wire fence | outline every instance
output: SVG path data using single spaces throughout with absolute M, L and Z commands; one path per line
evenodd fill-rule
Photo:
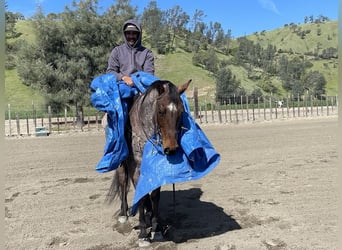
M 327 96 L 319 98 L 308 97 L 306 98 L 288 98 L 280 100 L 270 97 L 261 97 L 254 99 L 248 96 L 242 96 L 229 99 L 228 102 L 221 102 L 213 103 L 199 102 L 196 98 L 189 99 L 191 114 L 198 124 L 236 124 L 250 122 L 272 121 L 273 120 L 285 119 L 336 116 L 338 112 L 338 100 L 337 96 Z M 104 113 L 98 111 L 92 107 L 88 107 L 77 113 L 75 108 L 74 110 L 65 108 L 63 112 L 53 112 L 50 106 L 33 106 L 24 108 L 8 104 L 5 114 L 5 136 L 34 136 L 75 132 L 92 131 L 96 131 L 103 130 L 102 119 Z
M 338 96 L 325 96 L 318 99 L 313 97 L 293 98 L 289 97 L 285 99 L 278 99 L 271 97 L 261 97 L 254 99 L 247 96 L 241 96 L 228 99 L 228 102 L 218 102 L 214 104 L 210 103 L 204 103 L 204 105 L 198 105 L 198 109 L 194 99 L 194 112 L 193 116 L 201 123 L 235 123 L 246 122 L 269 121 L 276 119 L 305 118 L 312 117 L 317 117 L 337 115 L 338 111 Z

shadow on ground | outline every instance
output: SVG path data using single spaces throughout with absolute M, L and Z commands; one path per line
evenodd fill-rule
M 179 190 L 175 192 L 175 207 L 173 200 L 173 191 L 161 191 L 160 210 L 161 221 L 168 226 L 166 233 L 166 237 L 167 239 L 176 243 L 181 243 L 189 240 L 205 238 L 226 233 L 227 231 L 231 231 L 241 229 L 241 226 L 230 216 L 225 213 L 222 208 L 210 202 L 201 201 L 200 198 L 203 193 L 200 188 L 193 188 L 186 190 Z

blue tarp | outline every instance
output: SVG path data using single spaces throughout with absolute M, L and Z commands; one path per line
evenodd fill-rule
M 136 87 L 130 87 L 122 81 L 117 81 L 114 74 L 104 74 L 97 77 L 92 81 L 90 87 L 93 92 L 91 95 L 91 101 L 94 107 L 99 110 L 107 113 L 106 142 L 104 147 L 104 151 L 102 159 L 99 162 L 96 167 L 96 171 L 103 173 L 114 170 L 118 167 L 123 160 L 127 158 L 128 154 L 128 148 L 124 137 L 125 125 L 128 115 L 127 99 L 132 97 L 138 93 L 139 91 L 143 93 L 154 81 L 159 80 L 158 78 L 150 74 L 143 72 L 137 72 L 138 73 L 131 75 Z
M 182 130 L 179 141 L 180 147 L 176 155 L 168 156 L 164 155 L 161 143 L 155 143 L 153 137 L 145 143 L 140 176 L 136 189 L 131 213 L 135 215 L 138 201 L 146 194 L 163 185 L 182 182 L 199 179 L 211 171 L 220 162 L 220 156 L 215 150 L 210 142 L 204 133 L 191 116 L 188 102 L 186 96 L 182 93 L 181 98 L 184 105 L 185 111 L 182 118 Z M 116 169 L 119 165 L 128 155 L 128 151 L 124 136 L 124 125 L 128 116 L 127 111 L 127 105 L 124 99 L 135 95 L 139 91 L 144 93 L 147 87 L 159 78 L 144 72 L 138 72 L 132 75 L 132 78 L 136 87 L 132 88 L 121 82 L 117 83 L 114 74 L 109 74 L 101 75 L 93 80 L 90 88 L 94 91 L 91 96 L 92 105 L 102 111 L 107 112 L 108 116 L 108 124 L 106 134 L 106 142 L 104 151 L 104 155 L 96 167 L 96 171 L 101 172 L 107 172 Z

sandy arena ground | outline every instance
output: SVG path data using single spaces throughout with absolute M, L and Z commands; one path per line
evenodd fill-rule
M 162 187 L 161 208 L 161 216 L 171 225 L 167 241 L 160 243 L 152 243 L 148 249 L 203 249 L 207 250 L 306 249 L 310 250 L 321 249 L 333 250 L 338 248 L 337 231 L 338 217 L 337 162 L 337 117 L 318 119 L 291 120 L 233 125 L 206 125 L 202 127 L 216 149 L 221 155 L 221 162 L 211 173 L 199 180 L 176 185 L 176 206 L 174 211 L 172 200 L 172 185 Z M 113 216 L 118 208 L 118 204 L 108 206 L 103 203 L 114 172 L 102 174 L 95 172 L 94 168 L 101 156 L 104 144 L 104 132 L 99 132 L 83 132 L 43 137 L 6 138 L 5 142 L 8 158 L 5 180 L 5 215 L 6 249 L 16 250 L 45 249 L 97 250 L 102 249 L 137 249 L 137 232 L 130 227 L 137 225 L 137 216 L 129 219 L 131 226 L 118 226 Z M 132 200 L 134 190 L 131 190 L 128 200 Z

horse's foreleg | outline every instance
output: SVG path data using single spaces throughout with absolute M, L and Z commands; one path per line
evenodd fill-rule
M 144 241 L 149 242 L 150 233 L 149 232 L 147 229 L 148 227 L 148 223 L 146 223 L 146 219 L 145 208 L 146 200 L 148 200 L 150 199 L 149 194 L 147 194 L 140 200 L 138 205 L 139 219 L 139 226 L 140 232 L 138 236 L 139 238 L 140 239 Z
M 160 187 L 152 191 L 151 195 L 152 211 L 152 224 L 151 239 L 155 241 L 160 241 L 164 240 L 164 238 L 162 232 L 162 226 L 159 221 L 159 210 L 160 192 L 161 188 Z

